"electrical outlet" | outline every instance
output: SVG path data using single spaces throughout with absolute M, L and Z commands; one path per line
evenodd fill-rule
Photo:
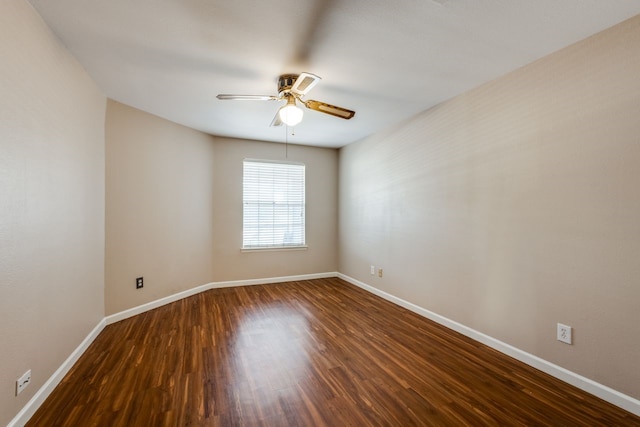
M 31 370 L 29 370 L 23 374 L 16 382 L 16 396 L 18 395 L 30 384 L 31 380 Z
M 383 270 L 384 269 L 380 268 L 378 270 L 378 277 L 381 278 L 383 277 Z
M 136 289 L 144 288 L 143 287 L 143 277 L 140 277 L 136 278 Z
M 558 323 L 557 326 L 557 340 L 563 342 L 567 344 L 572 344 L 572 327 Z
M 370 273 L 371 275 L 375 275 L 375 267 L 376 266 L 372 265 L 370 267 Z

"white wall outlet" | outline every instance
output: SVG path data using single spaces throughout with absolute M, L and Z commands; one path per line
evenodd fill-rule
M 572 327 L 559 323 L 557 325 L 557 340 L 563 342 L 567 344 L 572 344 Z
M 378 277 L 381 278 L 383 277 L 383 270 L 384 269 L 380 268 L 378 270 Z
M 372 265 L 370 267 L 370 273 L 371 275 L 375 275 L 375 267 L 376 266 Z
M 31 380 L 31 370 L 29 370 L 23 374 L 16 382 L 16 396 L 18 395 L 30 384 Z

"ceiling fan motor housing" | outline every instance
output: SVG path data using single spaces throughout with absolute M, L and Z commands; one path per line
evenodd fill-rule
M 279 77 L 278 82 L 278 93 L 280 96 L 283 92 L 291 90 L 292 87 L 294 83 L 297 79 L 299 75 L 295 74 L 284 74 Z

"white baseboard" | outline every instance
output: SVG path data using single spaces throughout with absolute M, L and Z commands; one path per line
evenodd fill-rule
M 106 325 L 104 317 L 97 325 L 54 373 L 34 395 L 6 427 L 21 427 L 25 425 L 51 393 L 90 345 L 100 333 Z
M 276 283 L 334 277 L 338 276 L 338 272 L 327 272 L 325 273 L 320 273 L 291 276 L 274 277 L 270 278 L 213 282 L 171 295 L 145 304 L 110 315 L 105 318 L 107 325 L 117 322 L 179 300 L 208 290 L 229 287 L 256 285 L 265 284 Z
M 640 401 L 606 386 L 561 367 L 496 339 L 452 320 L 378 289 L 339 272 L 338 277 L 363 289 L 420 315 L 488 346 L 548 374 L 636 415 L 640 416 Z

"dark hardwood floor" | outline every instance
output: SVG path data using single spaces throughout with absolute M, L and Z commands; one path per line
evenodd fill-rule
M 33 417 L 28 426 L 376 426 L 451 425 L 640 426 L 640 418 L 633 415 L 439 325 L 381 299 L 337 278 L 211 290 L 106 327 Z

